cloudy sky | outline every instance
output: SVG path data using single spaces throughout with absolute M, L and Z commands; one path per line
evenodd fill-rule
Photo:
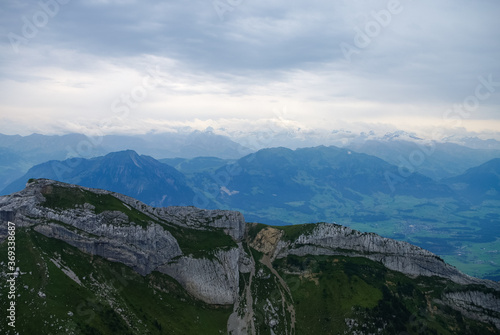
M 0 9 L 0 133 L 25 135 L 35 132 L 47 134 L 74 132 L 137 133 L 178 129 L 204 129 L 210 126 L 217 131 L 242 131 L 256 129 L 266 122 L 296 129 L 337 129 L 357 126 L 395 128 L 418 131 L 427 127 L 498 132 L 500 125 L 500 1 L 428 0 L 317 1 L 205 0 L 168 1 L 100 0 L 1 0 Z

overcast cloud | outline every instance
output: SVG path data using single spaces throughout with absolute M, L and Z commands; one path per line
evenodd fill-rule
M 309 1 L 211 0 L 171 1 L 96 0 L 89 1 L 62 0 L 23 1 L 3 0 L 0 7 L 0 133 L 62 133 L 71 131 L 138 132 L 169 130 L 187 125 L 197 130 L 210 125 L 216 130 L 231 127 L 237 132 L 249 124 L 258 125 L 264 120 L 278 120 L 280 124 L 303 129 L 335 129 L 350 123 L 371 125 L 384 124 L 407 129 L 431 126 L 448 128 L 457 126 L 472 130 L 500 130 L 500 2 L 495 0 L 477 1 L 388 0 L 384 1 Z M 447 112 L 453 105 L 469 103 L 468 110 Z

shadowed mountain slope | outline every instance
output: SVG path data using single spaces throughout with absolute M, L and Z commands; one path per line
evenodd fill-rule
M 21 190 L 29 178 L 47 178 L 89 187 L 101 187 L 137 198 L 146 203 L 156 206 L 181 205 L 191 205 L 195 194 L 186 183 L 185 176 L 169 165 L 163 164 L 148 156 L 140 155 L 133 151 L 129 150 L 120 152 L 111 153 L 105 156 L 89 159 L 76 158 L 64 161 L 51 161 L 36 166 L 31 169 L 21 178 L 2 191 L 8 193 Z

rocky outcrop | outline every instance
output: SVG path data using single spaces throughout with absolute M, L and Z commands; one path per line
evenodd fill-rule
M 245 221 L 243 216 L 240 212 L 221 210 L 210 210 L 200 209 L 192 206 L 182 207 L 178 206 L 162 207 L 151 207 L 135 199 L 122 194 L 93 189 L 93 191 L 104 192 L 111 194 L 133 208 L 145 213 L 155 218 L 172 224 L 189 228 L 202 230 L 207 229 L 207 227 L 224 229 L 223 231 L 237 241 L 241 241 L 244 237 L 245 231 Z
M 157 224 L 153 224 L 144 229 L 138 226 L 129 226 L 119 227 L 107 224 L 100 225 L 97 229 L 92 229 L 84 230 L 80 225 L 79 230 L 74 230 L 56 223 L 47 223 L 49 224 L 38 225 L 34 227 L 36 231 L 48 237 L 56 238 L 62 240 L 86 253 L 103 257 L 111 261 L 122 263 L 132 268 L 142 275 L 148 274 L 162 266 L 165 263 L 178 256 L 182 255 L 181 249 L 173 236 Z
M 200 259 L 189 256 L 183 256 L 158 268 L 158 271 L 169 275 L 175 279 L 191 293 L 195 297 L 208 303 L 221 305 L 234 304 L 238 296 L 239 270 L 238 265 L 240 249 L 234 248 L 227 251 L 217 250 L 212 257 Z
M 303 233 L 293 238 L 287 237 L 287 230 L 276 227 L 263 227 L 251 240 L 242 214 L 234 211 L 204 210 L 191 207 L 154 208 L 132 198 L 116 193 L 70 185 L 48 180 L 38 180 L 28 184 L 24 190 L 7 196 L 0 197 L 0 243 L 7 237 L 7 221 L 15 222 L 17 228 L 29 227 L 46 236 L 64 241 L 86 253 L 103 257 L 111 261 L 123 263 L 143 275 L 156 271 L 169 275 L 176 280 L 193 296 L 209 304 L 220 305 L 234 304 L 234 311 L 229 323 L 236 334 L 242 329 L 254 329 L 252 286 L 256 265 L 265 266 L 275 278 L 280 288 L 282 303 L 289 297 L 290 329 L 294 329 L 295 315 L 291 292 L 285 281 L 273 267 L 273 260 L 293 255 L 341 255 L 367 258 L 381 263 L 389 269 L 403 273 L 411 277 L 424 276 L 438 276 L 462 285 L 460 290 L 445 292 L 441 298 L 443 303 L 476 320 L 493 324 L 500 329 L 500 288 L 498 283 L 482 280 L 465 275 L 430 252 L 408 243 L 389 239 L 370 233 L 364 233 L 334 224 L 323 223 L 308 227 Z M 47 205 L 46 201 L 57 187 L 75 191 L 66 194 L 87 194 L 111 196 L 121 201 L 110 210 L 104 210 L 102 205 L 81 200 L 67 206 Z M 182 252 L 189 239 L 183 239 L 183 234 L 196 236 L 205 230 L 223 237 L 222 241 L 230 240 L 232 244 L 196 249 L 193 253 Z M 254 260 L 249 251 L 250 247 L 265 255 L 259 260 Z M 240 291 L 240 273 L 245 273 L 246 287 Z
M 108 191 L 80 187 L 48 180 L 38 180 L 27 185 L 26 189 L 8 196 L 0 197 L 0 217 L 3 222 L 12 221 L 18 226 L 31 226 L 38 232 L 46 236 L 62 240 L 89 254 L 101 256 L 111 261 L 122 263 L 129 266 L 142 275 L 146 275 L 154 271 L 159 271 L 175 278 L 192 295 L 209 304 L 233 304 L 237 297 L 239 280 L 239 263 L 244 264 L 248 258 L 241 247 L 237 245 L 226 250 L 218 249 L 212 250 L 202 257 L 196 258 L 183 254 L 178 242 L 168 229 L 168 225 L 174 225 L 200 230 L 220 229 L 237 241 L 243 239 L 245 228 L 245 222 L 241 213 L 217 210 L 209 211 L 190 207 L 152 208 L 132 198 Z M 129 208 L 135 209 L 151 218 L 150 222 L 145 226 L 131 222 L 128 216 L 120 211 L 104 211 L 98 214 L 92 204 L 86 203 L 70 209 L 49 208 L 43 205 L 45 199 L 44 194 L 49 194 L 54 187 L 61 187 L 82 190 L 102 195 L 111 195 L 119 199 Z M 6 224 L 1 224 L 0 238 L 5 239 L 7 233 Z
M 251 243 L 251 247 L 262 253 L 272 255 L 277 247 L 278 243 L 283 235 L 283 231 L 275 228 L 270 227 L 266 227 L 259 232 Z
M 239 212 L 234 211 L 212 210 L 205 210 L 192 207 L 181 207 L 171 206 L 173 207 L 152 208 L 152 213 L 159 218 L 167 220 L 172 223 L 177 225 L 195 229 L 206 229 L 207 227 L 220 228 L 227 234 L 237 241 L 243 240 L 245 232 L 245 221 L 243 215 Z
M 383 263 L 388 268 L 412 276 L 437 276 L 449 279 L 460 284 L 481 284 L 499 289 L 498 283 L 471 277 L 462 273 L 455 268 L 447 264 L 435 254 L 406 242 L 385 238 L 372 233 L 364 233 L 342 226 L 334 224 L 320 223 L 309 233 L 300 235 L 295 241 L 280 240 L 277 245 L 275 253 L 272 257 L 283 258 L 290 254 L 299 256 L 310 255 L 341 255 L 363 257 Z
M 462 291 L 445 293 L 443 299 L 446 303 L 458 310 L 466 316 L 484 322 L 493 323 L 500 330 L 500 298 L 498 292 L 494 293 L 487 293 L 475 290 L 470 290 L 468 291 Z

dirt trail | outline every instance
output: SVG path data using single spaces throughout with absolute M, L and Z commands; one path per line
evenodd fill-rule
M 290 314 L 291 322 L 290 330 L 290 334 L 295 334 L 296 312 L 293 303 L 293 298 L 289 287 L 285 281 L 274 268 L 271 261 L 269 254 L 265 254 L 261 259 L 260 262 L 266 266 L 279 281 L 282 287 L 288 295 L 288 299 L 284 296 L 282 291 L 280 290 L 282 297 L 282 301 L 287 304 L 287 309 Z
M 252 283 L 253 279 L 255 275 L 255 261 L 251 252 L 248 252 L 252 263 L 251 270 L 248 283 L 246 283 L 243 294 L 238 299 L 235 303 L 234 307 L 233 312 L 229 318 L 228 323 L 228 334 L 235 335 L 256 335 L 256 331 L 254 322 L 254 318 L 253 299 L 251 291 Z M 240 318 L 238 311 L 240 308 L 244 308 L 244 315 Z M 243 302 L 245 305 L 241 306 Z
M 272 264 L 272 258 L 276 250 L 277 245 L 282 236 L 283 232 L 273 228 L 267 227 L 258 233 L 256 237 L 251 242 L 248 235 L 246 241 L 247 253 L 250 257 L 252 264 L 249 279 L 245 286 L 244 291 L 242 295 L 235 304 L 234 312 L 230 317 L 228 324 L 228 330 L 230 334 L 247 334 L 256 335 L 256 330 L 254 320 L 254 311 L 253 307 L 254 301 L 251 290 L 256 270 L 256 263 L 250 248 L 252 248 L 263 253 L 263 257 L 259 261 L 270 270 L 273 275 L 278 279 L 282 303 L 283 310 L 288 312 L 290 316 L 290 326 L 285 325 L 287 334 L 295 335 L 296 314 L 293 302 L 293 298 L 289 287 L 285 281 L 274 268 Z M 238 309 L 244 307 L 244 314 L 240 317 L 238 314 Z
M 250 327 L 250 334 L 254 335 L 256 334 L 254 322 L 253 298 L 252 295 L 251 290 L 253 277 L 255 276 L 255 261 L 251 252 L 249 252 L 250 257 L 252 261 L 252 266 L 250 274 L 249 281 L 246 287 L 245 286 L 246 293 L 245 291 L 246 299 L 246 305 L 247 307 L 246 312 L 243 318 L 244 322 Z

